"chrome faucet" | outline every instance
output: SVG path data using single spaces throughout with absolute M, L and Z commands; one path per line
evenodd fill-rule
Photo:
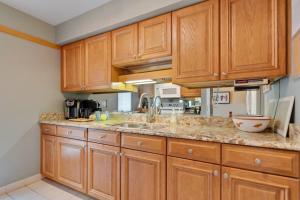
M 146 97 L 147 97 L 148 105 L 148 110 L 150 107 L 150 95 L 147 93 L 142 93 L 140 97 L 139 102 L 137 109 L 140 111 L 143 109 L 142 104 L 143 98 Z
M 153 103 L 151 107 L 150 109 L 149 107 L 147 121 L 148 122 L 152 123 L 155 122 L 155 120 L 156 116 L 160 114 L 161 112 L 161 97 L 159 96 L 155 96 L 154 101 L 153 99 Z

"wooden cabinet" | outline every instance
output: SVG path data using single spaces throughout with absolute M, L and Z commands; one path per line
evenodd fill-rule
M 83 85 L 84 56 L 84 43 L 83 41 L 79 41 L 68 45 L 63 46 L 61 50 L 61 87 L 62 91 L 70 92 L 75 91 L 79 91 L 83 89 Z
M 121 65 L 125 63 L 131 63 L 137 59 L 138 49 L 138 43 L 137 39 L 138 35 L 138 24 L 134 24 L 112 31 L 112 64 L 116 66 Z
M 299 184 L 299 180 L 295 179 L 277 176 L 254 172 L 224 167 L 222 170 L 223 171 L 222 190 L 222 200 L 231 200 L 233 199 L 240 200 L 299 200 L 299 190 L 300 186 Z
M 162 57 L 171 55 L 171 14 L 170 13 L 156 17 L 143 21 L 138 24 L 139 32 L 139 51 L 138 58 L 141 59 L 150 59 Z
M 88 194 L 96 198 L 103 200 L 120 200 L 120 156 L 119 158 L 120 148 L 118 147 L 114 147 L 100 144 L 90 143 L 88 145 Z
M 57 137 L 56 155 L 57 159 L 57 180 L 62 183 L 81 192 L 86 192 L 87 162 L 87 157 L 86 142 L 82 141 L 64 138 Z
M 121 168 L 121 200 L 166 200 L 166 156 L 162 155 L 155 154 L 137 151 L 126 149 L 122 149 Z
M 190 98 L 194 98 L 201 97 L 201 89 L 191 89 L 183 87 L 181 87 L 181 97 Z
M 111 68 L 112 70 L 111 61 L 111 33 L 105 33 L 100 35 L 86 39 L 85 42 L 85 57 L 84 80 L 84 84 L 85 90 L 94 90 L 101 89 L 107 87 L 111 82 Z
M 171 56 L 171 14 L 169 13 L 156 17 L 131 25 L 112 31 L 112 65 L 120 67 L 142 64 L 146 63 L 152 59 L 156 59 Z
M 168 157 L 168 165 L 167 170 L 168 176 L 167 187 L 168 187 L 167 192 L 168 200 L 220 200 L 220 194 L 221 188 L 220 177 L 221 173 L 220 170 L 220 166 L 216 165 L 199 162 L 183 159 Z
M 43 176 L 50 178 L 55 178 L 55 164 L 56 144 L 56 140 L 55 136 L 53 136 L 42 134 L 41 141 L 41 172 Z
M 249 1 L 245 0 L 221 0 L 221 76 L 222 79 L 246 79 L 260 77 L 273 77 L 286 75 L 286 24 L 286 0 L 253 0 Z
M 189 84 L 207 81 L 219 80 L 219 0 L 210 0 L 173 12 L 172 17 L 172 39 L 173 71 L 173 76 L 172 83 L 182 84 L 187 83 Z

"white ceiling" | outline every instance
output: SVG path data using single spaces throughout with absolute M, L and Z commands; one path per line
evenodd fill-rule
M 70 19 L 80 15 L 88 11 L 98 7 L 112 0 L 0 0 L 3 3 L 14 8 L 32 16 L 39 19 L 52 25 L 57 25 L 62 23 Z

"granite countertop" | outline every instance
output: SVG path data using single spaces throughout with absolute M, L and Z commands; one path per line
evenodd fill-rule
M 133 128 L 123 127 L 119 125 L 125 121 L 119 120 L 110 120 L 102 122 L 73 122 L 66 120 L 41 120 L 40 123 L 59 125 L 78 127 L 86 128 L 107 130 L 127 133 L 131 133 L 147 135 L 162 136 L 166 137 L 196 140 L 204 141 L 217 142 L 229 144 L 236 144 L 250 146 L 261 147 L 265 147 L 269 148 L 291 150 L 300 151 L 300 136 L 293 136 L 293 138 L 285 138 L 279 135 L 270 132 L 256 133 L 249 133 L 240 131 L 235 128 L 220 127 L 208 126 L 184 126 L 180 125 L 172 128 L 169 124 L 162 124 L 154 123 L 153 125 L 149 124 L 150 128 L 146 129 L 138 128 Z M 137 124 L 139 122 L 134 122 Z

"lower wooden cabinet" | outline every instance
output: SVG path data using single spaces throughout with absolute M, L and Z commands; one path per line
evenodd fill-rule
M 122 149 L 121 164 L 121 200 L 166 200 L 166 156 L 138 151 L 131 150 L 127 149 Z
M 222 199 L 225 200 L 299 200 L 299 189 L 300 187 L 298 178 L 296 179 L 266 174 L 262 173 L 236 169 L 232 168 L 223 167 L 222 170 L 223 174 L 222 187 Z
M 167 194 L 168 200 L 220 200 L 220 173 L 220 166 L 201 162 L 184 159 L 181 159 L 172 157 L 168 157 L 167 162 Z
M 89 195 L 102 200 L 120 200 L 120 157 L 119 155 L 120 151 L 120 147 L 116 147 L 99 144 L 93 143 L 89 143 L 88 146 L 88 193 Z
M 57 175 L 56 179 L 60 182 L 78 191 L 82 192 L 86 192 L 87 162 L 87 149 L 86 151 L 87 143 L 84 141 L 82 141 L 64 138 L 57 137 L 56 149 L 57 155 L 56 153 L 57 159 Z
M 50 178 L 55 178 L 55 163 L 56 145 L 56 138 L 57 137 L 53 136 L 42 134 L 41 141 L 42 146 L 41 151 L 42 156 L 41 159 L 41 172 L 43 176 Z

